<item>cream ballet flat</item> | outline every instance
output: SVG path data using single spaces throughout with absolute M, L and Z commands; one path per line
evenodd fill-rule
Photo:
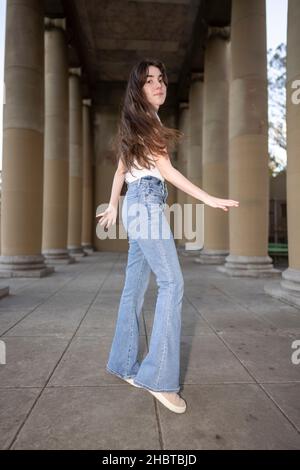
M 130 384 L 138 388 L 142 388 L 142 387 L 134 383 L 132 378 L 125 378 L 124 380 Z
M 148 393 L 149 392 L 167 408 L 172 411 L 176 413 L 184 413 L 186 410 L 187 405 L 186 404 L 185 400 L 180 397 L 179 396 L 181 404 L 180 405 L 176 405 L 174 404 L 165 397 L 164 398 L 163 393 L 168 393 L 166 392 L 157 392 L 147 389 Z

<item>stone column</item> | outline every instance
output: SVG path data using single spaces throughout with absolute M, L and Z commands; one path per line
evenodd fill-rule
M 175 217 L 171 216 L 171 209 L 174 214 L 174 209 L 177 204 L 177 188 L 166 180 L 165 180 L 167 187 L 168 193 L 167 202 L 167 206 L 165 209 L 165 215 L 167 216 L 172 232 L 174 233 L 175 224 L 174 221 Z M 175 108 L 171 107 L 162 109 L 161 112 L 159 111 L 161 122 L 167 127 L 173 128 L 177 128 L 177 105 Z M 173 166 L 178 170 L 178 165 L 177 154 L 174 148 L 174 151 L 170 152 L 170 158 Z M 175 245 L 179 241 L 174 237 Z M 170 212 L 168 211 L 170 207 Z M 175 204 L 175 206 L 172 205 Z
M 205 52 L 204 77 L 203 122 L 203 166 L 202 189 L 217 197 L 228 198 L 228 50 L 229 28 L 210 28 Z M 223 264 L 225 259 L 229 252 L 228 212 L 205 205 L 204 210 L 204 247 L 196 261 L 202 264 Z
M 202 129 L 203 107 L 203 73 L 193 72 L 191 75 L 191 83 L 189 93 L 189 122 L 190 144 L 190 150 L 187 157 L 187 178 L 194 184 L 200 188 L 202 185 Z M 198 200 L 189 195 L 186 195 L 186 214 L 187 226 L 194 232 L 196 229 L 196 204 L 201 204 L 201 201 Z M 197 245 L 195 241 L 187 241 L 185 244 L 186 254 L 194 254 L 203 247 L 201 245 Z
M 6 297 L 4 296 L 9 295 L 9 286 L 3 286 L 5 285 L 1 286 L 0 287 L 0 300 L 2 297 Z M 2 191 L 1 192 L 2 184 L 1 171 L 0 173 L 0 199 L 1 199 L 1 195 Z M 1 226 L 1 200 L 0 201 L 0 228 Z M 1 229 L 0 231 L 0 255 L 1 253 Z M 4 104 L 4 94 L 3 97 L 3 101 L 2 101 Z
M 44 121 L 44 30 L 43 3 L 38 0 L 8 0 L 6 18 L 5 70 L 6 102 L 4 110 L 3 157 L 2 182 L 1 239 L 0 277 L 41 277 L 53 272 L 55 268 L 46 266 L 41 252 L 42 238 L 43 176 L 43 143 Z
M 187 177 L 187 164 L 188 154 L 190 150 L 189 131 L 189 109 L 188 102 L 179 102 L 179 118 L 178 122 L 179 130 L 185 134 L 178 146 L 177 161 L 177 168 L 183 175 Z M 174 230 L 177 233 L 182 234 L 182 238 L 176 240 L 178 248 L 184 251 L 185 247 L 186 240 L 184 236 L 184 205 L 186 202 L 186 193 L 176 188 L 177 196 L 176 200 L 181 206 L 182 221 L 175 218 Z
M 71 68 L 69 78 L 69 190 L 68 225 L 68 240 L 67 245 L 70 254 L 76 257 L 87 256 L 81 245 L 82 225 L 82 196 L 83 174 L 82 161 L 83 163 L 82 148 L 82 107 L 81 84 L 80 78 L 81 72 L 81 68 Z
M 280 275 L 280 271 L 274 270 L 271 259 L 268 255 L 269 187 L 268 152 L 267 82 L 266 47 L 266 16 L 264 0 L 233 0 L 232 4 L 231 43 L 232 77 L 230 85 L 229 120 L 229 198 L 240 201 L 239 207 L 229 209 L 229 215 L 230 255 L 226 257 L 226 265 L 217 267 L 218 270 L 231 276 L 246 276 L 257 277 L 276 276 Z
M 67 248 L 68 213 L 68 181 L 69 177 L 68 134 L 69 123 L 68 94 L 68 65 L 67 46 L 65 34 L 65 19 L 55 19 L 45 18 L 45 124 L 44 165 L 44 200 L 43 223 L 43 252 L 48 264 L 67 264 L 75 261 L 69 254 Z
M 93 179 L 92 174 L 93 166 L 93 141 L 91 121 L 91 99 L 84 99 L 82 111 L 83 113 L 83 202 L 82 225 L 82 237 L 81 235 L 82 242 L 81 244 L 87 254 L 94 251 L 92 244 L 93 216 L 94 212 L 93 207 Z
M 300 198 L 300 161 L 299 157 L 300 139 L 299 128 L 300 130 L 300 90 L 299 86 L 300 74 L 300 59 L 298 47 L 300 42 L 300 32 L 299 28 L 300 16 L 300 2 L 297 0 L 289 0 L 288 7 L 287 52 L 287 81 L 286 85 L 287 107 L 287 211 L 288 237 L 288 256 L 289 264 L 288 269 L 284 270 L 282 274 L 282 278 L 280 283 L 275 282 L 264 287 L 264 290 L 275 298 L 282 299 L 300 308 L 300 220 L 299 216 Z
M 97 251 L 113 251 L 124 252 L 128 251 L 128 243 L 127 238 L 119 238 L 119 231 L 121 223 L 122 191 L 118 206 L 118 214 L 116 224 L 111 227 L 107 233 L 107 238 L 103 239 L 98 238 L 96 231 L 97 226 L 95 217 L 98 206 L 102 204 L 108 204 L 111 194 L 112 185 L 114 176 L 117 166 L 115 155 L 112 145 L 113 140 L 116 134 L 119 117 L 116 104 L 114 103 L 100 103 L 93 113 L 94 120 L 93 124 L 95 140 L 95 177 L 94 181 L 95 195 L 94 226 L 94 246 Z M 111 87 L 107 93 L 110 98 L 113 95 L 114 89 Z M 126 191 L 126 182 L 123 187 Z M 116 97 L 119 94 L 115 93 Z M 100 219 L 97 219 L 98 224 Z M 124 229 L 125 237 L 126 233 Z

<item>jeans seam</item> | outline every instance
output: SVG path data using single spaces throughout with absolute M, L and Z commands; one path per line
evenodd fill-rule
M 164 340 L 162 357 L 159 365 L 158 374 L 158 378 L 156 384 L 158 384 L 160 379 L 160 375 L 162 367 L 163 361 L 165 357 L 166 346 L 168 331 L 169 320 L 170 312 L 167 312 L 166 327 L 166 331 Z M 163 259 L 164 258 L 165 259 L 167 268 L 170 274 L 168 263 L 165 255 L 164 250 L 161 250 L 161 246 L 159 242 L 158 245 L 158 249 Z M 170 305 L 171 293 L 171 291 L 168 297 L 168 305 Z
M 135 297 L 135 302 L 134 300 L 133 307 L 135 308 L 131 309 L 135 312 L 133 317 L 133 314 L 132 316 L 132 320 L 130 332 L 129 348 L 128 352 L 126 368 L 126 372 L 127 374 L 129 363 L 129 359 L 131 350 L 133 333 L 134 316 L 136 319 L 138 323 L 138 319 L 136 315 L 136 308 L 138 295 L 139 291 L 138 287 L 139 287 L 143 272 L 144 266 L 146 260 L 144 256 L 142 263 L 137 284 L 137 288 L 136 291 L 137 293 Z

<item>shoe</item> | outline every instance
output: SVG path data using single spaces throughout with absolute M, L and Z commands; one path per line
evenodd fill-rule
M 163 397 L 163 393 L 171 393 L 169 392 L 157 392 L 146 389 L 147 390 L 158 400 L 166 407 L 170 410 L 176 413 L 184 413 L 186 410 L 186 402 L 180 396 L 180 400 L 182 404 L 183 405 L 175 405 L 164 396 Z
M 134 386 L 138 388 L 142 388 L 142 387 L 134 383 L 133 379 L 131 378 L 124 378 L 125 381 Z

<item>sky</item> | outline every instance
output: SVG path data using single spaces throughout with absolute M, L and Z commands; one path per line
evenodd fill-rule
M 286 43 L 287 21 L 287 14 L 288 0 L 266 0 L 267 26 L 267 48 L 275 48 L 281 43 Z
M 267 48 L 275 49 L 281 42 L 286 43 L 287 15 L 287 6 L 288 0 L 266 0 L 267 22 Z M 0 171 L 2 168 L 2 143 L 3 115 L 4 83 L 4 59 L 5 37 L 5 26 L 6 4 L 6 0 L 0 0 L 0 83 L 2 84 L 0 88 L 1 103 L 0 110 Z
M 279 44 L 284 43 L 286 44 L 287 20 L 287 10 L 288 0 L 267 0 L 267 47 L 268 49 L 272 48 L 274 50 Z M 286 150 L 282 149 L 278 145 L 273 143 L 271 127 L 269 129 L 269 141 L 268 145 L 270 154 L 274 155 L 278 166 L 274 172 L 273 170 L 273 176 L 276 176 L 282 169 L 286 167 L 287 159 L 287 155 Z M 276 106 L 272 105 L 269 93 L 269 117 L 274 123 L 277 121 L 278 109 L 276 111 Z M 271 78 L 271 73 L 268 69 L 268 77 Z

